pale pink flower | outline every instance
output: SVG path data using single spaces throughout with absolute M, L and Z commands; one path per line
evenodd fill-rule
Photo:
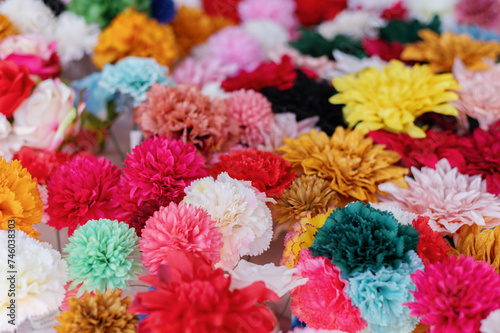
M 243 22 L 258 19 L 269 19 L 277 23 L 290 31 L 294 30 L 298 25 L 298 20 L 295 14 L 296 4 L 294 0 L 243 0 L 238 5 L 238 12 Z
M 172 78 L 179 84 L 183 83 L 196 85 L 200 88 L 211 82 L 220 82 L 233 75 L 238 71 L 238 66 L 231 63 L 225 63 L 219 59 L 209 57 L 198 60 L 189 56 L 180 64 L 176 66 L 172 74 Z

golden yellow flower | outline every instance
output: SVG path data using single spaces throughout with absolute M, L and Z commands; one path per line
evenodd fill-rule
M 454 116 L 459 114 L 455 107 L 447 102 L 458 100 L 458 94 L 449 90 L 460 90 L 459 86 L 452 74 L 435 75 L 427 65 L 417 65 L 411 68 L 407 67 L 401 62 L 394 60 L 382 70 L 374 68 L 369 68 L 358 74 L 349 75 L 333 79 L 333 84 L 339 93 L 330 98 L 331 104 L 345 104 L 343 111 L 344 119 L 351 128 L 355 127 L 366 133 L 372 130 L 384 130 L 396 133 L 406 133 L 412 137 L 419 138 L 425 137 L 425 132 L 414 124 L 415 119 L 425 113 L 432 112 Z
M 131 301 L 129 296 L 121 300 L 121 292 L 118 288 L 114 290 L 108 289 L 103 295 L 101 291 L 96 290 L 95 296 L 91 296 L 86 290 L 84 300 L 74 297 L 69 300 L 70 310 L 63 313 L 55 319 L 59 321 L 60 325 L 55 327 L 58 333 L 119 333 L 135 333 L 138 319 L 136 315 L 125 312 L 130 305 Z
M 9 221 L 15 220 L 15 225 L 17 230 L 22 230 L 30 236 L 34 238 L 38 237 L 40 234 L 34 230 L 33 225 L 39 223 L 42 217 L 43 205 L 38 188 L 37 181 L 31 177 L 27 169 L 23 169 L 21 163 L 16 160 L 9 163 L 0 158 L 0 230 L 9 230 Z
M 177 13 L 175 18 L 172 23 L 173 28 L 179 45 L 180 51 L 182 57 L 188 55 L 193 47 L 206 41 L 212 34 L 225 27 L 236 24 L 234 22 L 222 16 L 209 16 L 202 10 L 192 7 L 181 6 Z
M 500 43 L 494 41 L 486 42 L 474 40 L 467 35 L 457 35 L 450 32 L 445 32 L 441 35 L 428 29 L 424 29 L 419 32 L 419 36 L 424 40 L 406 46 L 401 56 L 402 60 L 407 60 L 423 62 L 427 62 L 435 73 L 447 72 L 451 72 L 455 58 L 460 58 L 469 70 L 483 70 L 491 67 L 482 60 L 487 57 L 495 62 L 500 54 Z
M 296 139 L 285 138 L 285 144 L 276 151 L 283 153 L 283 158 L 291 163 L 295 170 L 302 171 L 308 175 L 314 175 L 329 180 L 331 188 L 345 197 L 351 197 L 361 201 L 378 202 L 376 194 L 381 193 L 377 186 L 386 182 L 393 182 L 398 186 L 406 188 L 407 184 L 403 177 L 409 170 L 395 165 L 401 158 L 396 152 L 384 149 L 383 145 L 375 145 L 372 139 L 367 137 L 359 130 L 346 130 L 338 126 L 333 135 L 329 137 L 326 133 L 313 130 L 300 136 Z
M 300 258 L 299 252 L 303 249 L 308 249 L 313 243 L 315 235 L 318 229 L 322 227 L 328 217 L 333 212 L 333 207 L 327 211 L 316 215 L 313 217 L 312 213 L 309 213 L 298 222 L 294 224 L 291 231 L 287 234 L 284 242 L 285 246 L 282 258 L 279 265 L 284 265 L 292 269 L 298 262 Z
M 98 68 L 102 68 L 106 63 L 115 63 L 123 58 L 130 56 L 147 57 L 154 58 L 159 64 L 171 67 L 176 59 L 179 58 L 179 50 L 173 29 L 170 25 L 164 25 L 157 22 L 156 20 L 148 18 L 146 14 L 137 12 L 135 9 L 131 8 L 126 10 L 114 18 L 111 24 L 103 30 L 99 38 L 99 42 L 94 51 L 93 61 Z
M 8 18 L 2 14 L 0 14 L 0 40 L 1 42 L 4 38 L 9 36 L 18 34 L 18 30 L 17 29 Z
M 457 247 L 458 252 L 467 256 L 472 256 L 475 260 L 488 262 L 495 268 L 498 273 L 500 273 L 500 228 L 480 230 L 483 228 L 477 225 L 471 226 L 463 226 L 460 230 L 458 238 Z

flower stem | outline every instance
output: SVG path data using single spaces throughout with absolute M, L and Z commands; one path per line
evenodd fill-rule
M 280 315 L 278 319 L 278 323 L 281 320 L 290 303 L 291 299 L 291 295 L 289 295 L 287 302 L 284 307 L 283 310 Z

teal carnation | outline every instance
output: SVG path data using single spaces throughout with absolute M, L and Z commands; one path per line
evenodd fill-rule
M 407 252 L 411 250 L 416 251 L 418 240 L 418 231 L 411 226 L 399 224 L 395 217 L 391 213 L 378 210 L 362 202 L 354 202 L 342 208 L 333 211 L 322 227 L 317 230 L 313 244 L 310 249 L 314 257 L 323 256 L 329 259 L 341 269 L 342 275 L 348 277 L 355 273 L 361 273 L 369 269 L 376 271 L 384 266 L 398 268 L 402 262 L 411 262 Z
M 74 280 L 68 289 L 72 289 L 82 283 L 77 296 L 81 296 L 85 290 L 90 291 L 97 289 L 104 293 L 106 289 L 130 289 L 127 280 L 137 280 L 137 275 L 142 272 L 142 268 L 138 243 L 139 239 L 136 234 L 134 229 L 129 227 L 126 223 L 104 219 L 92 220 L 79 227 L 69 239 L 69 243 L 63 250 L 69 254 L 65 255 L 68 265 L 69 280 Z

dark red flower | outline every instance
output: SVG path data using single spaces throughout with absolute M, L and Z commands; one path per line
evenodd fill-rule
M 407 9 L 404 5 L 402 1 L 397 1 L 399 2 L 394 3 L 391 7 L 383 11 L 381 17 L 386 20 L 389 21 L 396 19 L 400 20 L 404 20 L 406 17 L 407 13 Z
M 375 39 L 365 38 L 362 42 L 363 47 L 369 56 L 379 56 L 382 60 L 389 61 L 393 59 L 400 59 L 404 48 L 403 44 L 399 42 L 388 42 L 381 39 Z
M 0 61 L 0 113 L 4 114 L 7 118 L 11 118 L 14 112 L 17 108 L 30 94 L 35 83 L 30 78 L 28 68 L 24 66 L 20 67 L 12 61 Z
M 332 20 L 342 11 L 347 8 L 347 0 L 295 0 L 297 6 L 296 13 L 299 20 L 302 25 L 307 26 L 312 26 L 326 20 Z
M 237 8 L 238 4 L 243 0 L 203 0 L 203 5 L 205 10 L 207 14 L 214 16 L 223 16 L 227 18 L 231 19 L 236 22 L 240 22 L 240 20 Z
M 419 217 L 412 222 L 414 228 L 419 232 L 419 238 L 417 248 L 417 253 L 425 266 L 441 261 L 448 257 L 448 252 L 451 250 L 446 241 L 439 232 L 432 230 L 428 224 L 429 218 L 428 216 L 417 216 Z
M 37 179 L 38 184 L 45 185 L 50 175 L 56 168 L 70 160 L 71 156 L 67 153 L 59 151 L 42 151 L 33 149 L 29 147 L 23 147 L 19 152 L 14 155 L 13 159 L 19 160 L 24 168 L 26 168 L 31 175 Z
M 138 236 L 141 237 L 142 233 L 142 229 L 143 229 L 148 219 L 153 216 L 154 213 L 159 210 L 160 207 L 164 207 L 168 206 L 169 202 L 167 198 L 162 197 L 158 198 L 143 202 L 136 208 L 138 210 L 133 211 L 131 217 L 126 221 L 129 225 L 135 229 Z
M 260 281 L 242 289 L 230 290 L 231 276 L 225 276 L 223 269 L 215 269 L 206 261 L 186 251 L 172 251 L 167 254 L 168 265 L 160 265 L 157 275 L 142 276 L 140 280 L 151 285 L 157 289 L 137 294 L 128 312 L 148 315 L 138 326 L 138 333 L 153 332 L 175 333 L 190 332 L 205 333 L 218 332 L 225 333 L 240 332 L 267 333 L 273 331 L 276 320 L 271 310 L 265 305 L 265 301 L 278 301 L 279 297 L 272 291 L 266 288 L 265 283 Z

